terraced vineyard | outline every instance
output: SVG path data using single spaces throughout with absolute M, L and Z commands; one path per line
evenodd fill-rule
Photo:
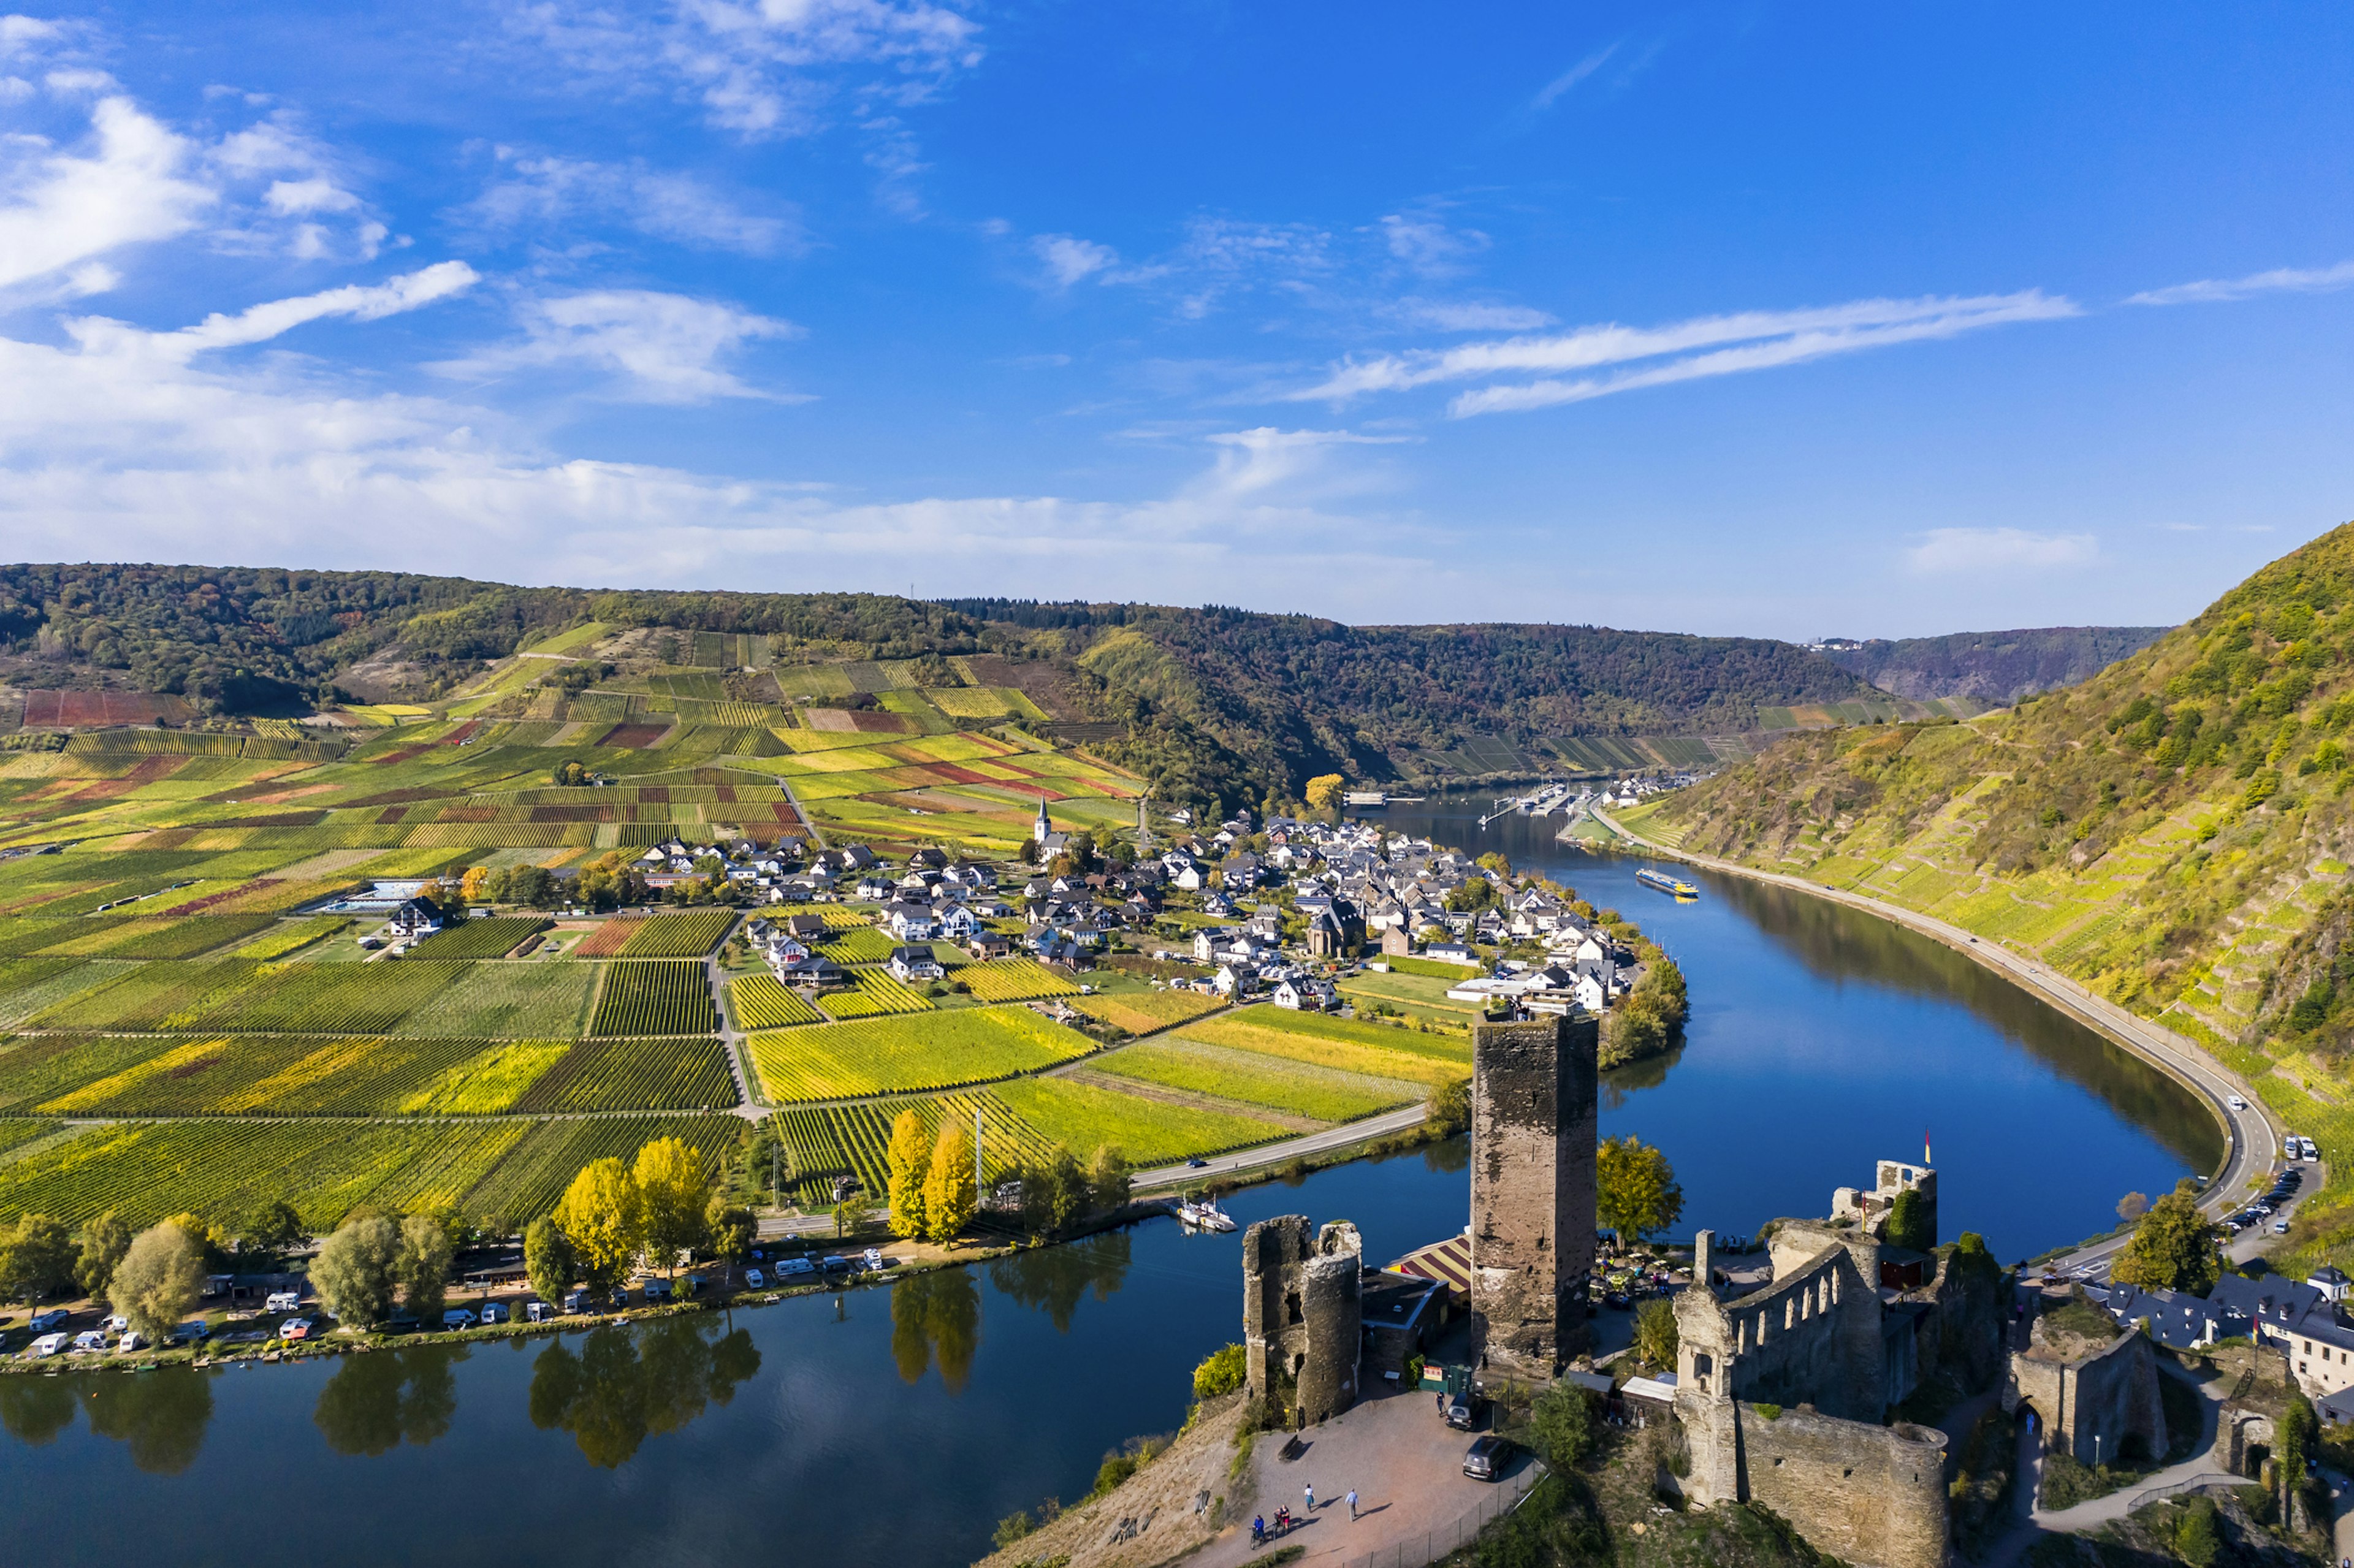
M 1400 1079 L 1433 1086 L 1469 1075 L 1470 1049 L 1469 1039 L 1312 1015 L 1301 1015 L 1267 1005 L 1188 1025 L 1176 1037 L 1371 1077 Z
M 1158 1086 L 1329 1122 L 1348 1121 L 1422 1100 L 1427 1092 L 1423 1083 L 1378 1077 L 1182 1040 L 1140 1044 L 1111 1053 L 1096 1065 L 1097 1071 Z
M 720 1024 L 701 960 L 667 959 L 617 962 L 608 966 L 589 1033 L 601 1036 L 700 1034 L 716 1033 Z
M 998 1086 L 994 1092 L 1043 1138 L 1082 1153 L 1105 1145 L 1119 1146 L 1133 1164 L 1168 1163 L 1189 1155 L 1222 1152 L 1289 1136 L 1289 1129 L 1282 1124 L 1240 1114 L 1168 1103 L 1058 1078 L 1027 1078 Z
M 1002 1006 L 931 1014 L 811 1026 L 750 1036 L 749 1054 L 769 1100 L 779 1104 L 984 1083 L 1087 1055 L 1094 1043 L 1020 1007 Z

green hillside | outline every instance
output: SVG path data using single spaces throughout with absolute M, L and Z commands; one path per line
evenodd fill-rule
M 2296 1128 L 2321 1140 L 2336 1171 L 2354 1171 L 2354 916 L 2347 883 L 2354 849 L 2347 734 L 2354 715 L 2354 525 L 2345 526 L 2263 569 L 2194 620 L 2080 685 L 1968 721 L 1853 726 L 1792 736 L 1744 766 L 1632 816 L 1631 827 L 1696 851 L 1785 871 L 1925 911 L 2042 959 L 2107 996 L 2201 1041 L 2246 1073 Z M 2354 1182 L 2333 1175 L 2328 1217 L 2303 1219 L 2296 1245 L 2354 1259 Z

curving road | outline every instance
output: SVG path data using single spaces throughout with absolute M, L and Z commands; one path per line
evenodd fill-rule
M 1133 1189 L 1139 1192 L 1182 1186 L 1220 1176 L 1278 1165 L 1299 1157 L 1328 1151 L 1414 1128 L 1425 1120 L 1427 1107 L 1419 1104 L 1274 1143 L 1262 1145 L 1209 1160 L 1198 1170 L 1182 1163 L 1138 1171 L 1133 1176 Z
M 2228 1132 L 2232 1148 L 2220 1176 L 2208 1186 L 2200 1206 L 2211 1217 L 2221 1216 L 2269 1189 L 2280 1136 L 2249 1085 L 2195 1043 L 2109 1001 L 2041 963 L 1942 920 L 1860 895 L 1670 846 L 1641 836 L 1589 806 L 1590 815 L 1622 840 L 1658 856 L 1792 889 L 1870 913 L 1944 943 L 2019 984 L 2175 1078 L 2206 1102 Z M 2059 1255 L 2049 1266 L 2059 1272 L 2104 1268 L 2128 1239 L 2120 1234 Z M 2311 1189 L 2317 1191 L 2326 1173 L 2316 1168 Z

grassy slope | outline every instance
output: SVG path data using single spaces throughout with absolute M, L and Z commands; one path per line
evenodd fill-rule
M 2189 623 L 2079 686 L 1963 724 L 1856 727 L 1795 737 L 1705 785 L 1634 814 L 1629 825 L 1687 848 L 1850 889 L 1931 914 L 2040 958 L 2117 1001 L 2199 1040 L 2245 1073 L 2292 1126 L 2317 1138 L 2339 1172 L 2292 1239 L 2298 1255 L 2354 1261 L 2354 972 L 2337 974 L 2349 918 L 2346 864 L 2354 855 L 2345 733 L 2354 717 L 2354 524 L 2270 565 Z

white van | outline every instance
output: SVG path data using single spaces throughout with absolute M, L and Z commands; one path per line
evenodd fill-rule
M 53 1332 L 36 1338 L 28 1348 L 28 1353 L 34 1357 L 46 1359 L 58 1354 L 63 1349 L 67 1341 L 67 1336 L 60 1332 Z
M 285 1290 L 270 1293 L 265 1300 L 265 1311 L 272 1313 L 292 1312 L 299 1310 L 301 1298 L 299 1291 Z
M 749 1268 L 745 1270 L 743 1277 L 748 1288 L 758 1289 L 765 1288 L 766 1279 L 761 1270 L 758 1268 Z
M 499 1302 L 487 1301 L 481 1308 L 480 1321 L 483 1326 L 508 1321 L 509 1315 L 507 1308 Z
M 527 1304 L 525 1310 L 528 1321 L 535 1323 L 551 1320 L 559 1315 L 557 1308 L 553 1304 L 544 1300 L 533 1300 Z

